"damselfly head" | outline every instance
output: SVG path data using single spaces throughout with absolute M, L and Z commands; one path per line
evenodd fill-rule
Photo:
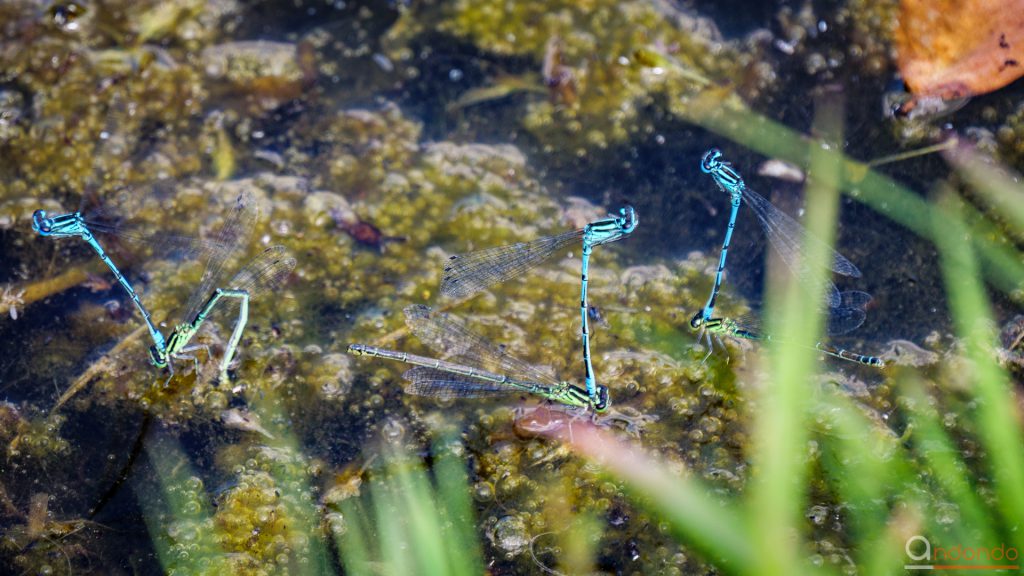
M 625 234 L 631 233 L 635 228 L 638 223 L 638 219 L 634 208 L 630 205 L 627 205 L 619 210 L 620 217 L 616 219 L 621 232 Z
M 691 318 L 690 322 L 689 322 L 691 329 L 696 330 L 702 329 L 705 324 L 705 320 L 703 316 L 703 310 L 696 312 Z
M 701 162 L 701 170 L 706 173 L 711 173 L 717 170 L 722 164 L 719 160 L 723 153 L 717 148 L 712 148 L 705 153 Z
M 605 412 L 610 406 L 611 402 L 609 392 L 607 387 L 603 385 L 598 385 L 596 390 L 597 400 L 593 405 L 594 410 L 597 412 Z
M 149 347 L 150 362 L 155 366 L 159 368 L 163 368 L 167 366 L 167 358 L 165 354 L 161 353 L 155 345 Z
M 51 233 L 52 229 L 52 219 L 48 218 L 45 210 L 36 210 L 33 214 L 33 231 L 42 235 L 47 235 Z
M 50 217 L 45 210 L 38 210 L 33 213 L 33 230 L 37 233 L 44 236 L 64 237 L 77 236 L 89 233 L 84 225 L 83 219 L 79 213 L 71 213 Z

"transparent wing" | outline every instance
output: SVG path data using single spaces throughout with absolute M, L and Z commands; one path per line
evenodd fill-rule
M 806 264 L 804 242 L 817 244 L 824 247 L 825 253 L 830 254 L 831 261 L 830 270 L 840 274 L 853 277 L 860 277 L 861 273 L 853 263 L 818 239 L 806 233 L 804 227 L 752 189 L 744 185 L 743 190 L 744 199 L 755 213 L 771 243 L 787 266 L 795 274 L 806 284 L 810 284 L 812 275 Z M 840 306 L 839 291 L 831 280 L 826 278 L 824 282 L 824 297 L 830 307 Z
M 868 293 L 860 291 L 848 291 L 840 293 L 840 306 L 829 309 L 826 327 L 827 335 L 840 335 L 853 331 L 864 323 L 866 316 L 866 306 L 871 302 L 872 298 Z
M 827 315 L 826 324 L 826 334 L 831 335 L 838 335 L 845 334 L 854 330 L 862 325 L 866 317 L 865 307 L 871 302 L 872 298 L 868 293 L 860 291 L 846 291 L 839 295 L 840 306 L 832 308 L 828 308 L 823 311 Z M 760 316 L 754 312 L 732 318 L 736 326 L 760 336 L 764 335 L 763 325 Z
M 446 399 L 500 396 L 524 392 L 523 390 L 513 386 L 473 378 L 428 367 L 417 367 L 406 371 L 403 376 L 409 383 L 405 388 L 407 393 L 424 396 L 428 396 Z
M 83 204 L 79 209 L 88 227 L 93 233 L 117 238 L 138 246 L 150 248 L 154 254 L 165 255 L 173 254 L 180 257 L 197 257 L 219 248 L 215 241 L 202 239 L 195 235 L 175 233 L 156 229 L 152 222 L 128 216 L 150 210 L 146 205 L 147 197 L 158 193 L 152 192 L 142 193 L 132 188 L 120 188 L 101 201 L 95 193 L 84 193 L 82 199 Z
M 536 266 L 558 251 L 576 242 L 581 242 L 584 230 L 580 229 L 527 242 L 486 249 L 450 257 L 444 268 L 441 289 L 442 296 L 452 299 L 461 299 L 472 295 L 494 284 L 506 281 L 522 274 Z
M 148 231 L 141 226 L 130 223 L 112 222 L 108 220 L 98 220 L 87 217 L 86 224 L 92 233 L 115 237 L 135 245 L 151 248 L 156 253 L 163 255 L 174 255 L 181 258 L 206 258 L 215 251 L 224 250 L 223 246 L 211 240 L 206 240 L 195 237 L 162 232 Z
M 424 305 L 412 305 L 405 308 L 406 322 L 412 332 L 424 343 L 446 358 L 458 357 L 467 365 L 476 366 L 500 374 L 529 381 L 545 387 L 553 387 L 559 385 L 554 377 L 523 361 L 513 357 L 504 350 L 469 329 L 461 319 L 445 313 L 436 313 Z
M 852 331 L 861 326 L 864 322 L 866 317 L 866 313 L 864 309 L 840 307 L 830 309 L 830 313 L 827 319 L 826 328 L 827 335 L 838 335 L 845 334 Z
M 226 265 L 236 253 L 245 248 L 249 242 L 259 215 L 258 206 L 250 193 L 246 191 L 237 197 L 224 225 L 212 239 L 213 244 L 219 248 L 210 252 L 204 264 L 204 271 L 201 281 L 192 294 L 186 308 L 184 320 L 189 321 L 199 312 L 214 289 L 221 286 Z
M 247 290 L 252 299 L 279 286 L 291 273 L 297 263 L 284 246 L 276 245 L 265 250 L 250 262 L 236 274 L 225 288 Z
M 764 333 L 762 322 L 760 316 L 755 313 L 750 313 L 731 318 L 736 327 L 747 331 L 758 337 L 762 337 Z
M 868 293 L 861 291 L 845 291 L 840 294 L 840 307 L 865 309 L 868 304 L 873 300 L 872 296 Z

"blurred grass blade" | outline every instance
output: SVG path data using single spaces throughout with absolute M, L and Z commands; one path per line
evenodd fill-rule
M 560 545 L 559 568 L 567 574 L 591 574 L 595 572 L 594 564 L 598 544 L 604 528 L 604 524 L 596 513 L 584 512 L 573 516 L 571 512 L 563 518 L 573 518 L 570 526 L 559 538 Z
M 998 542 L 986 507 L 978 497 L 976 489 L 963 472 L 970 469 L 959 456 L 958 448 L 942 428 L 937 414 L 917 377 L 911 376 L 902 379 L 900 389 L 909 408 L 908 413 L 914 428 L 914 449 L 923 460 L 931 478 L 938 484 L 944 496 L 956 505 L 960 521 L 951 528 L 963 534 L 961 538 L 951 541 L 968 542 L 975 539 L 987 544 Z
M 454 542 L 446 542 L 443 520 L 435 503 L 436 499 L 425 472 L 421 469 L 415 469 L 409 464 L 394 457 L 397 468 L 395 475 L 395 487 L 408 523 L 407 528 L 410 533 L 418 573 L 452 574 L 456 573 L 448 563 L 446 551 L 448 545 L 454 545 Z
M 994 346 L 997 341 L 990 306 L 981 283 L 967 229 L 963 226 L 959 208 L 952 190 L 945 186 L 940 189 L 940 209 L 944 217 L 934 219 L 936 245 L 939 249 L 953 319 L 958 335 L 964 340 L 967 356 L 973 365 L 970 374 L 965 376 L 973 383 L 978 402 L 976 425 L 986 452 L 987 462 L 995 484 L 995 493 L 999 501 L 998 507 L 1005 527 L 1012 536 L 1018 550 L 1024 549 L 1024 460 L 1022 436 L 1014 412 L 1016 401 L 1008 376 L 996 362 Z
M 905 457 L 903 441 L 889 426 L 868 407 L 859 406 L 839 390 L 827 390 L 816 405 L 815 421 L 822 423 L 824 429 L 819 441 L 822 448 L 821 466 L 835 487 L 839 502 L 847 503 L 841 514 L 851 540 L 857 543 L 856 562 L 858 566 L 875 566 L 865 574 L 895 574 L 904 566 L 903 541 L 892 539 L 889 524 L 896 520 L 891 517 L 890 503 L 913 501 L 915 474 Z
M 651 513 L 667 522 L 676 538 L 691 547 L 717 566 L 726 574 L 758 574 L 760 563 L 756 555 L 746 524 L 735 505 L 709 489 L 700 482 L 686 476 L 678 476 L 668 471 L 656 457 L 645 453 L 642 447 L 624 443 L 587 423 L 573 423 L 571 432 L 567 426 L 548 430 L 545 434 L 566 443 L 579 454 L 598 463 L 623 482 L 638 504 L 647 508 Z
M 269 471 L 280 494 L 280 500 L 284 506 L 288 522 L 287 529 L 293 541 L 304 543 L 303 549 L 295 551 L 287 568 L 288 573 L 297 575 L 310 574 L 320 575 L 328 573 L 330 564 L 324 535 L 320 528 L 321 515 L 309 497 L 313 493 L 307 473 L 308 467 L 299 442 L 288 428 L 272 424 L 289 421 L 280 412 L 273 393 L 267 391 L 253 408 L 260 415 L 260 420 L 272 428 L 274 439 L 266 441 L 269 450 L 277 456 Z
M 208 527 L 213 525 L 212 512 L 208 505 L 207 495 L 199 478 L 193 474 L 192 468 L 184 452 L 175 440 L 164 435 L 154 434 L 145 447 L 146 455 L 155 472 L 159 494 L 154 494 L 137 485 L 137 501 L 143 509 L 143 517 L 158 558 L 165 572 L 169 573 L 179 571 L 190 574 L 200 574 L 216 568 L 218 562 L 227 559 L 226 554 L 213 537 Z
M 971 186 L 988 206 L 1011 225 L 1013 234 L 1020 238 L 1024 235 L 1024 187 L 1019 183 L 1021 179 L 1020 174 L 1013 174 L 1006 167 L 1001 165 L 993 158 L 981 154 L 974 147 L 963 145 L 944 154 L 945 158 Z
M 458 445 L 459 453 L 463 451 L 461 445 L 451 438 L 440 441 L 437 445 L 448 447 L 443 449 L 435 449 L 440 455 L 435 462 L 434 468 L 438 491 L 445 515 L 444 524 L 447 528 L 447 543 L 445 547 L 450 556 L 450 565 L 457 574 L 477 575 L 485 572 L 475 526 L 476 526 L 468 479 L 463 462 L 451 448 Z
M 890 522 L 872 538 L 868 538 L 858 541 L 863 553 L 864 560 L 858 573 L 869 574 L 905 574 L 909 572 L 903 568 L 907 563 L 906 544 L 913 536 L 921 535 L 924 530 L 920 510 L 924 507 L 917 497 L 909 494 L 907 499 L 902 500 L 902 507 L 897 508 Z
M 957 148 L 946 152 L 944 156 L 972 188 L 977 191 L 983 200 L 995 211 L 1011 225 L 1016 236 L 1024 235 L 1024 188 L 1020 184 L 1020 175 L 1015 178 L 992 158 L 983 156 L 977 152 L 975 148 L 967 145 L 962 145 Z
M 830 267 L 826 250 L 833 236 L 838 203 L 839 162 L 822 147 L 811 147 L 806 201 L 808 232 L 820 238 L 823 242 L 805 242 L 803 251 L 808 261 L 801 263 L 806 275 L 781 274 L 768 284 L 768 333 L 779 335 L 779 341 L 803 344 L 803 346 L 769 344 L 769 373 L 758 400 L 760 407 L 753 418 L 751 456 L 760 473 L 751 480 L 748 518 L 752 520 L 761 573 L 782 575 L 803 573 L 804 564 L 796 536 L 804 532 L 805 486 L 808 460 L 805 455 L 808 436 L 806 424 L 808 409 L 807 400 L 809 388 L 816 385 L 812 376 L 816 370 L 817 356 L 809 351 L 823 330 L 823 319 L 818 306 L 807 307 L 807 302 L 822 302 L 825 276 Z M 841 141 L 842 123 L 841 99 L 827 99 L 822 96 L 817 99 L 816 128 L 834 141 Z
M 389 448 L 386 467 L 368 485 L 368 496 L 347 500 L 341 506 L 347 528 L 338 539 L 338 549 L 348 574 L 444 574 L 474 576 L 485 572 L 476 535 L 466 476 L 461 462 L 443 449 L 436 463 L 437 479 L 436 488 L 420 460 Z
M 1009 283 L 1013 280 L 1011 275 L 999 271 L 1012 271 L 1019 267 L 1024 259 L 1024 254 L 1017 250 L 1007 233 L 973 205 L 961 203 L 959 210 L 962 220 L 961 224 L 967 228 L 969 238 L 973 243 L 976 251 L 979 238 L 984 238 L 993 245 L 1001 248 L 990 253 L 988 258 L 981 259 L 984 271 L 991 277 L 1004 277 L 1008 285 L 1002 286 L 996 282 L 995 286 L 1015 298 L 1024 290 L 1024 276 L 1016 277 L 1016 284 Z
M 422 573 L 413 569 L 412 548 L 418 544 L 411 541 L 404 520 L 407 514 L 400 504 L 401 497 L 394 493 L 395 488 L 393 480 L 386 482 L 372 483 L 369 488 L 376 527 L 376 536 L 381 556 L 374 562 L 381 567 L 374 572 L 392 575 Z
M 371 541 L 370 524 L 364 512 L 363 507 L 357 505 L 357 500 L 351 499 L 342 502 L 340 506 L 344 521 L 345 530 L 335 539 L 341 562 L 348 576 L 358 576 L 372 574 L 370 559 L 376 555 L 376 551 L 371 547 Z

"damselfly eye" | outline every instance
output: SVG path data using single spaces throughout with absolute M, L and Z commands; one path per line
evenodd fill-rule
M 43 210 L 36 210 L 33 214 L 33 226 L 39 231 L 43 233 L 49 233 L 52 227 L 51 220 L 46 217 L 46 212 Z
M 695 314 L 694 314 L 690 321 L 691 328 L 696 329 L 700 328 L 703 324 L 703 316 L 702 311 L 699 311 Z
M 701 167 L 704 172 L 707 173 L 713 172 L 721 164 L 718 160 L 722 154 L 720 150 L 716 148 L 713 148 L 704 154 L 701 163 Z

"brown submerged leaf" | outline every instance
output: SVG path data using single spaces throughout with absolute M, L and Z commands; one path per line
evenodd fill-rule
M 900 71 L 911 92 L 918 98 L 935 97 L 947 100 L 968 97 L 994 91 L 1024 75 L 1024 0 L 901 0 L 899 23 L 895 36 Z M 914 105 L 913 101 L 903 108 L 908 112 Z

